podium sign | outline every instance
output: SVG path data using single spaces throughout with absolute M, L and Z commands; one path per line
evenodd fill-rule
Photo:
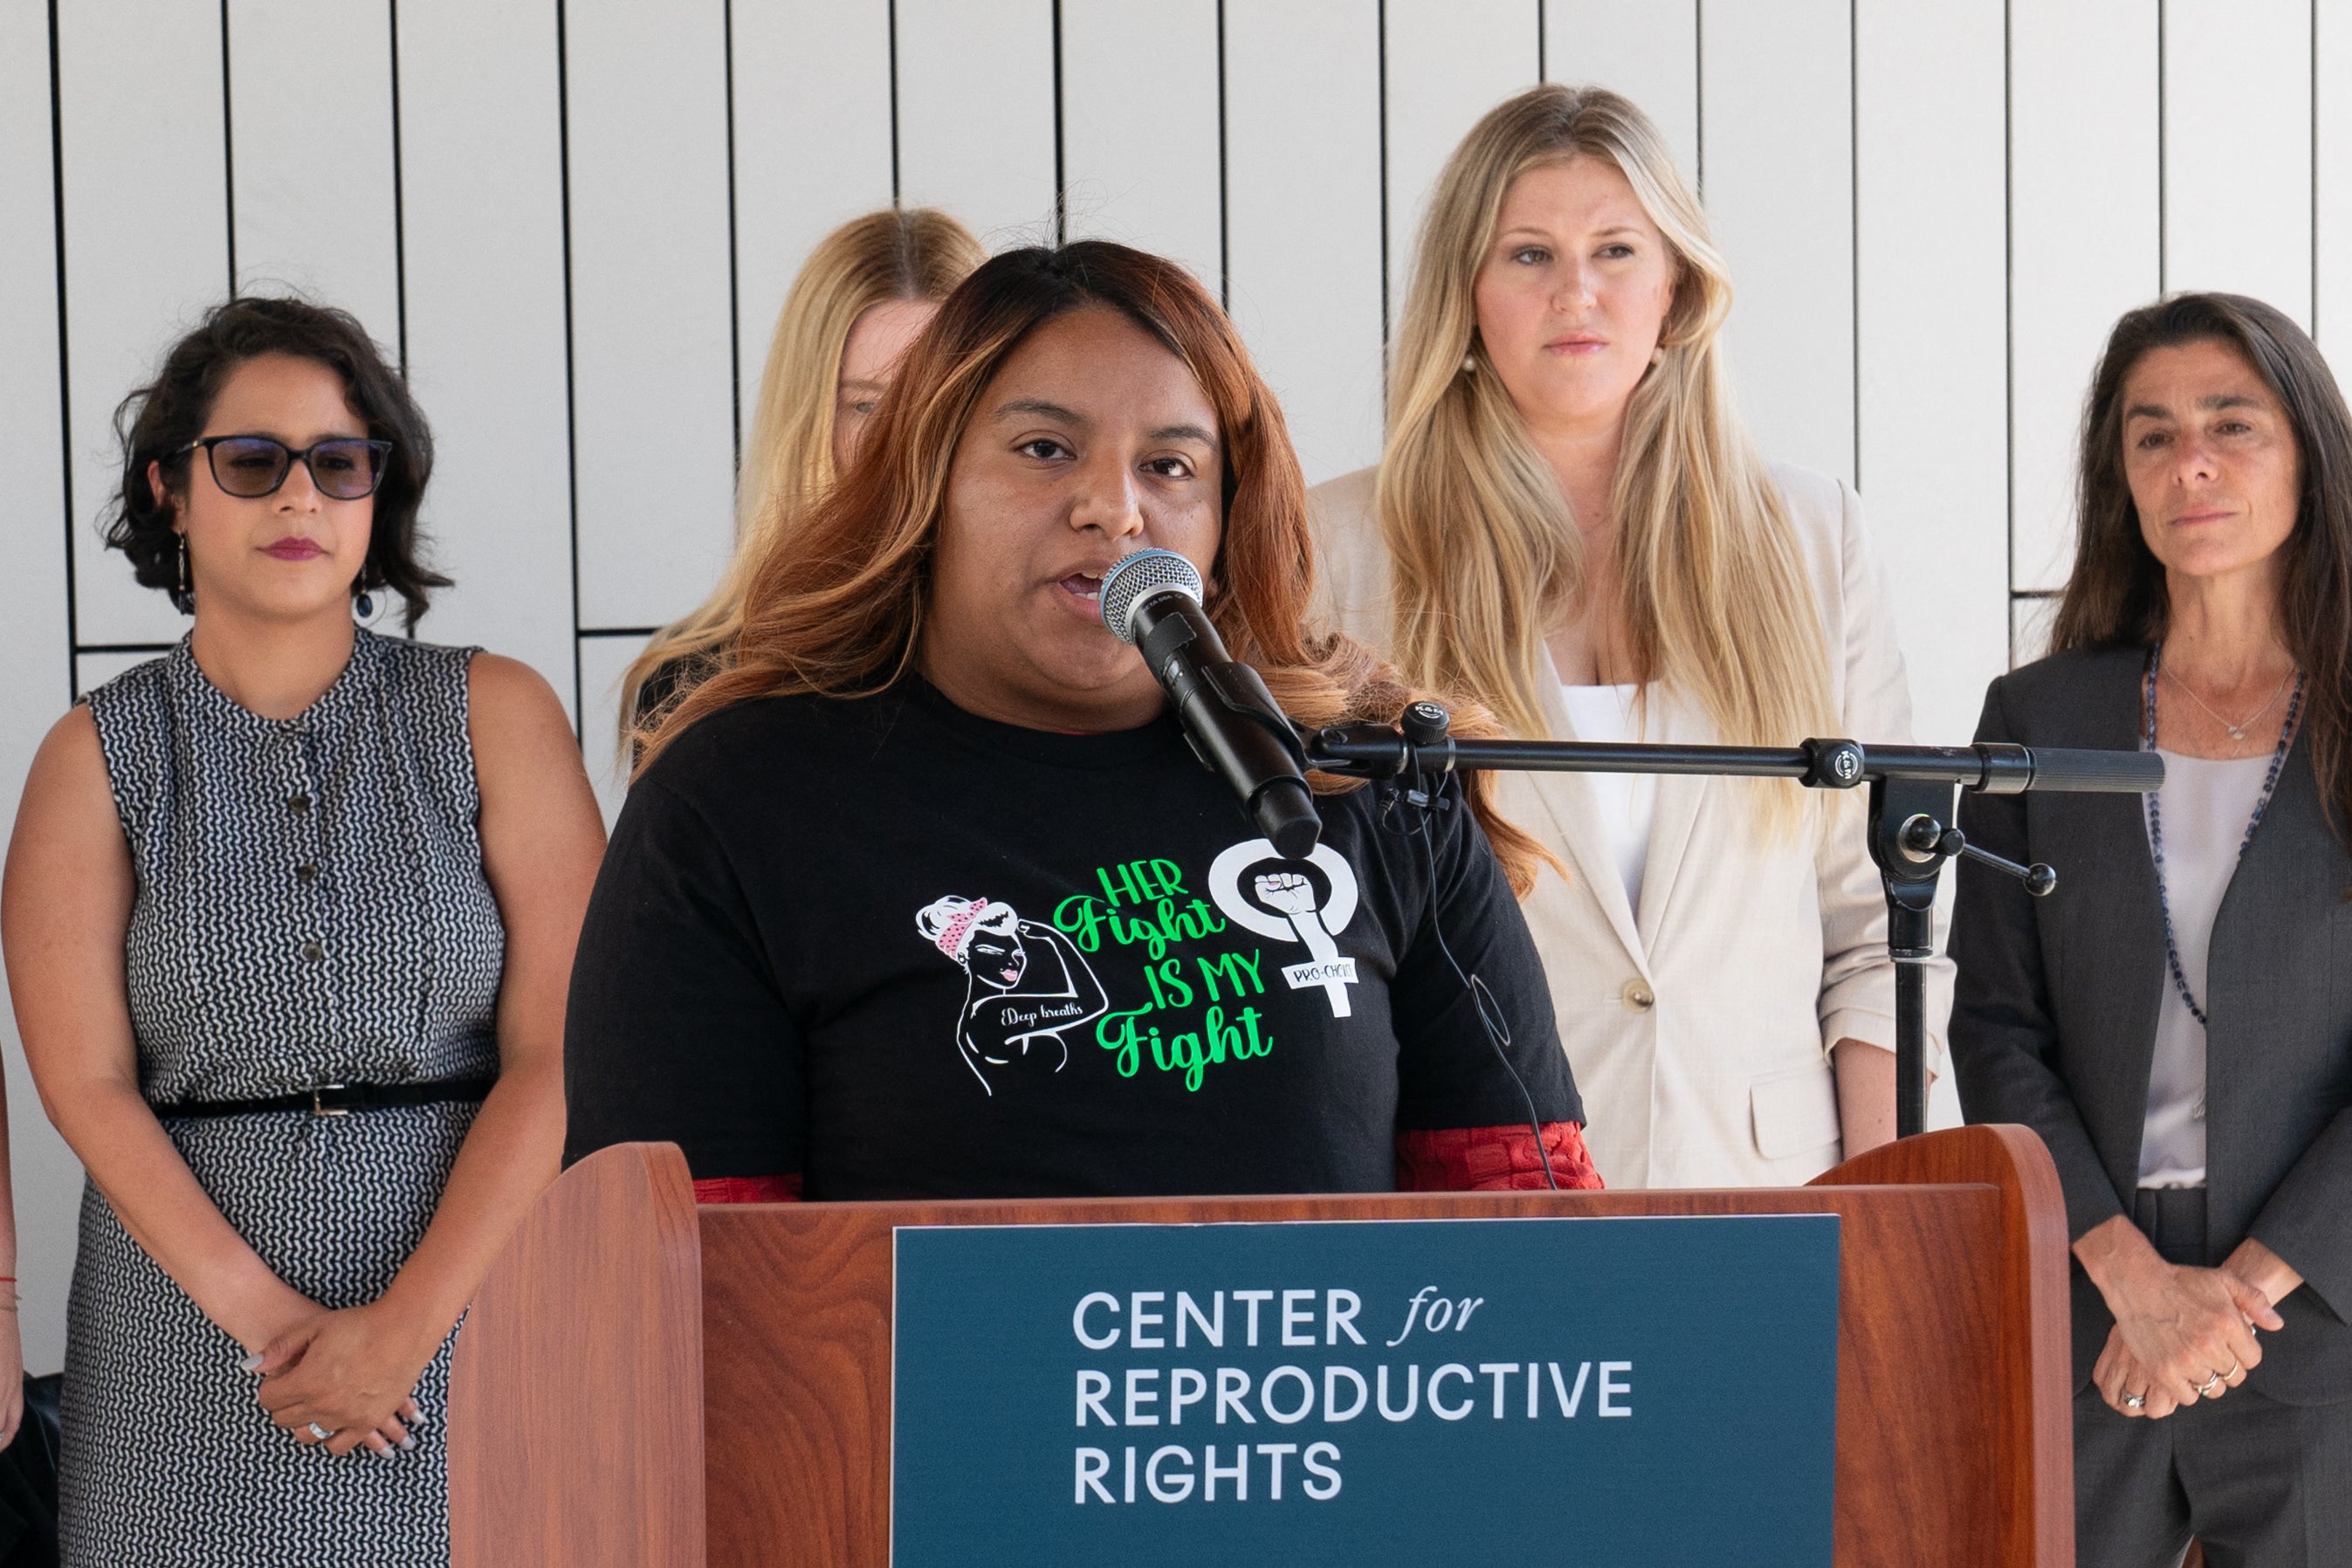
M 896 1230 L 891 1547 L 896 1568 L 982 1564 L 1333 1563 L 1498 1560 L 1821 1567 L 1832 1560 L 1840 1222 L 1835 1214 L 1743 1216 L 903 1227 Z

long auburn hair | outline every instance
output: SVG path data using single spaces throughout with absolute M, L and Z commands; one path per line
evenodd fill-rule
M 722 661 L 739 631 L 751 568 L 775 537 L 835 481 L 834 446 L 841 363 L 851 331 L 866 309 L 893 300 L 941 300 L 984 260 L 987 252 L 962 223 L 933 208 L 891 209 L 866 214 L 835 229 L 812 250 L 786 296 L 772 338 L 737 485 L 737 546 L 711 596 L 693 613 L 654 634 L 624 677 L 621 724 L 625 736 L 638 721 L 639 695 L 665 666 L 678 665 L 690 681 Z
M 1396 659 L 1411 679 L 1474 694 L 1519 734 L 1544 733 L 1538 689 L 1555 679 L 1545 647 L 1549 628 L 1585 588 L 1583 541 L 1561 490 L 1477 336 L 1475 289 L 1508 187 L 1522 173 L 1590 157 L 1616 166 L 1666 240 L 1677 268 L 1674 300 L 1660 339 L 1664 356 L 1632 394 L 1614 484 L 1622 613 L 1637 682 L 1675 682 L 1697 698 L 1727 742 L 1781 745 L 1835 727 L 1825 639 L 1780 493 L 1749 440 L 1734 402 L 1718 338 L 1732 300 L 1727 271 L 1700 206 L 1654 125 L 1632 101 L 1608 89 L 1545 84 L 1502 102 L 1475 126 L 1445 163 L 1423 222 L 1391 368 L 1388 440 L 1376 485 L 1375 512 L 1393 565 Z M 1767 824 L 1790 826 L 1804 813 L 1803 791 L 1790 783 L 1759 788 Z
M 2286 542 L 2278 613 L 2283 639 L 2305 679 L 2303 723 L 2309 730 L 2315 768 L 2332 829 L 2341 840 L 2352 820 L 2352 413 L 2321 352 L 2299 325 L 2268 303 L 2238 294 L 2181 293 L 2125 314 L 2111 331 L 2086 401 L 2079 463 L 2076 557 L 2053 624 L 2052 651 L 2152 646 L 2166 635 L 2169 609 L 2165 571 L 2145 542 L 2124 468 L 2124 387 L 2131 373 L 2152 350 L 2212 341 L 2235 349 L 2281 403 L 2294 432 L 2300 467 L 2299 514 Z
M 1188 365 L 1216 413 L 1223 458 L 1224 522 L 1206 609 L 1233 656 L 1255 667 L 1286 713 L 1310 727 L 1364 721 L 1393 722 L 1418 693 L 1360 644 L 1339 635 L 1307 633 L 1314 558 L 1303 478 L 1279 408 L 1222 310 L 1179 264 L 1113 243 L 1084 240 L 1057 248 L 1030 247 L 995 257 L 957 289 L 910 349 L 849 473 L 795 525 L 790 541 L 771 544 L 751 566 L 734 658 L 671 711 L 642 728 L 642 768 L 695 721 L 736 703 L 781 693 L 871 696 L 911 671 L 929 605 L 932 554 L 954 454 L 976 405 L 1008 357 L 1041 326 L 1083 308 L 1118 310 Z M 1490 780 L 1471 772 L 1463 785 L 1514 889 L 1524 896 L 1547 857 L 1538 844 L 1496 814 Z M 1496 727 L 1481 707 L 1455 705 L 1456 731 L 1493 734 Z M 1318 793 L 1342 794 L 1361 781 L 1316 775 Z

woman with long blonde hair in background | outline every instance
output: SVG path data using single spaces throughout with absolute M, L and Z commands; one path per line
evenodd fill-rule
M 772 335 L 738 483 L 736 550 L 711 596 L 693 613 L 655 634 L 624 677 L 621 723 L 625 739 L 639 722 L 680 701 L 700 679 L 724 664 L 742 627 L 744 598 L 752 566 L 794 516 L 826 492 L 853 458 L 866 426 L 908 345 L 929 322 L 942 300 L 987 258 L 981 242 L 956 218 L 933 208 L 888 209 L 866 214 L 832 231 L 812 252 L 789 290 Z
M 1731 397 L 1720 339 L 1731 289 L 1701 208 L 1648 117 L 1615 92 L 1545 85 L 1490 110 L 1452 155 L 1431 200 L 1394 355 L 1384 459 L 1313 492 L 1327 609 L 1339 626 L 1387 653 L 1411 682 L 1474 695 L 1519 734 L 1566 739 L 1790 745 L 1811 734 L 1906 741 L 1910 719 L 1905 674 L 1853 491 L 1843 482 L 1760 458 Z M 1543 874 L 1527 902 L 1576 1079 L 1591 1104 L 1593 1158 L 1611 1186 L 1796 1184 L 1894 1133 L 1893 983 L 1881 890 L 1853 806 L 1807 798 L 1795 784 L 1572 774 L 1507 775 L 1500 809 L 1557 856 L 1567 875 Z M 1948 1010 L 1949 965 L 1930 970 L 1931 1050 Z

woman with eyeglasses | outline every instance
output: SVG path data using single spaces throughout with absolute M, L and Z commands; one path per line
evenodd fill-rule
M 376 595 L 398 594 L 411 631 L 441 579 L 420 561 L 415 518 L 433 458 L 425 420 L 352 317 L 293 300 L 236 299 L 213 311 L 122 408 L 124 468 L 108 540 L 194 622 L 175 649 L 90 692 L 48 735 L 28 778 L 7 863 L 0 930 L 21 1037 L 47 1110 L 89 1173 L 68 1319 L 60 1514 L 68 1564 L 446 1563 L 450 1554 L 442 1426 L 453 1326 L 510 1227 L 556 1170 L 562 1129 L 561 1057 L 566 979 L 603 834 L 565 713 L 543 680 L 514 660 L 365 631 Z

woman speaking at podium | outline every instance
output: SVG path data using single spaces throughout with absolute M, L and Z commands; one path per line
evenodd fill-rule
M 1903 666 L 1853 492 L 1843 483 L 1758 458 L 1738 421 L 1719 346 L 1731 289 L 1699 205 L 1647 117 L 1614 92 L 1546 85 L 1504 102 L 1470 132 L 1439 178 L 1421 238 L 1391 370 L 1388 446 L 1381 466 L 1322 485 L 1313 496 L 1329 607 L 1341 627 L 1388 653 L 1410 680 L 1473 696 L 1517 733 L 1540 738 L 1788 746 L 1811 734 L 1906 741 L 1911 717 Z M 1569 1057 L 1591 1108 L 1594 1159 L 1612 1186 L 1795 1184 L 1894 1134 L 1893 981 L 1881 889 L 1853 801 L 1811 796 L 1791 783 L 1532 773 L 1505 776 L 1502 806 L 1557 858 L 1526 901 Z M 1930 968 L 1929 1043 L 1940 1037 L 1949 965 Z
M 2345 1568 L 2352 1563 L 2352 416 L 2316 345 L 2278 310 L 2240 296 L 2191 293 L 2131 312 L 2115 327 L 2095 378 L 2084 426 L 2077 557 L 2056 617 L 2053 655 L 1992 682 L 1978 739 L 2042 746 L 2160 750 L 2164 786 L 2153 796 L 1969 794 L 1961 818 L 1969 839 L 2003 857 L 2056 862 L 2063 880 L 2044 900 L 1963 861 L 1951 944 L 1960 976 L 1952 1035 L 1959 1089 L 1969 1119 L 2030 1124 L 2051 1149 L 2064 1193 L 2073 1245 L 2078 1561 L 2087 1568 L 2159 1568 L 2176 1563 L 2193 1531 L 2217 1568 Z
M 1534 847 L 1494 816 L 1476 779 L 1433 813 L 1329 781 L 1314 858 L 1282 860 L 1194 757 L 1143 658 L 1103 626 L 1096 596 L 1107 571 L 1139 548 L 1173 549 L 1199 567 L 1221 637 L 1307 724 L 1395 720 L 1410 694 L 1355 643 L 1302 637 L 1311 563 L 1302 480 L 1276 406 L 1217 305 L 1174 263 L 1092 241 L 998 257 L 957 289 L 910 351 L 851 472 L 751 574 L 736 658 L 658 723 L 598 883 L 576 968 L 568 1043 L 569 1157 L 629 1139 L 680 1143 L 705 1200 L 1326 1192 L 1524 1185 L 1595 1185 L 1577 1128 L 1582 1115 L 1511 884 L 1532 875 Z M 1475 974 L 1504 1026 L 1490 1036 L 1465 975 Z

